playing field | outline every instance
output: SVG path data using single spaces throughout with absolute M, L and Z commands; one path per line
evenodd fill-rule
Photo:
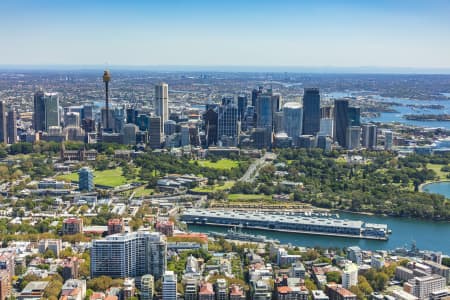
M 214 169 L 223 170 L 229 170 L 231 169 L 239 166 L 238 161 L 227 159 L 221 159 L 216 162 L 213 162 L 209 160 L 197 160 L 198 164 L 203 167 L 206 167 Z M 195 161 L 190 161 L 193 162 Z
M 118 168 L 99 171 L 94 171 L 94 184 L 97 185 L 107 186 L 112 187 L 116 187 L 130 182 L 122 174 L 122 167 L 116 167 Z M 58 180 L 73 181 L 78 181 L 78 172 L 73 172 L 73 173 L 58 176 Z

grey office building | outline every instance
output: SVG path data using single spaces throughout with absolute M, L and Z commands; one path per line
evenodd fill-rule
M 334 114 L 334 137 L 336 142 L 342 147 L 346 147 L 347 137 L 347 128 L 349 124 L 348 106 L 349 104 L 347 99 L 335 99 Z

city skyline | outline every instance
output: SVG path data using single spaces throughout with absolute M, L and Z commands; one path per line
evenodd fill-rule
M 125 66 L 179 66 L 183 68 L 198 66 L 222 68 L 253 67 L 264 66 L 282 71 L 301 67 L 305 69 L 335 69 L 378 70 L 386 72 L 415 72 L 420 69 L 426 72 L 449 72 L 450 68 L 450 4 L 445 1 L 383 1 L 361 3 L 357 1 L 307 1 L 299 3 L 295 1 L 248 1 L 241 3 L 234 1 L 220 3 L 194 0 L 187 2 L 175 1 L 135 1 L 130 4 L 117 1 L 97 1 L 93 3 L 85 1 L 71 1 L 60 3 L 50 0 L 35 2 L 25 1 L 3 1 L 0 5 L 0 34 L 2 43 L 9 46 L 0 48 L 0 66 L 46 65 Z

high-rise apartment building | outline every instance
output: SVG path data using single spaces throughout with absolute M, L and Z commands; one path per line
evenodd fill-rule
M 155 115 L 161 117 L 161 122 L 162 124 L 169 119 L 168 100 L 168 84 L 166 83 L 162 83 L 155 85 Z
M 177 275 L 172 271 L 166 271 L 163 276 L 162 285 L 162 300 L 176 300 L 177 298 Z
M 93 241 L 91 251 L 91 277 L 96 277 L 104 275 L 116 278 L 134 277 L 141 276 L 148 274 L 153 275 L 156 280 L 162 277 L 166 268 L 166 261 L 167 247 L 165 237 L 157 232 L 133 232 L 131 233 L 110 235 L 103 239 Z
M 391 131 L 386 130 L 385 132 L 384 130 L 384 138 L 385 136 L 384 142 L 384 146 L 385 150 L 391 150 L 393 145 L 393 132 Z
M 149 274 L 148 274 L 141 276 L 140 300 L 153 300 L 154 292 L 154 277 Z
M 359 126 L 348 126 L 346 132 L 346 148 L 350 150 L 356 149 L 360 148 L 361 144 L 360 142 L 361 138 L 361 127 Z
M 446 285 L 446 279 L 440 275 L 434 274 L 430 275 L 421 277 L 415 277 L 404 284 L 404 291 L 408 292 L 416 297 L 420 300 L 425 300 L 430 298 L 431 293 L 445 289 Z
M 345 289 L 350 289 L 350 287 L 355 286 L 358 284 L 358 266 L 355 264 L 351 263 L 346 265 L 344 271 L 342 275 L 342 287 L 347 288 Z

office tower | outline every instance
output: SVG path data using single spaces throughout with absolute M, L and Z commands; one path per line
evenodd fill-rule
M 332 137 L 333 137 L 333 131 L 334 119 L 330 118 L 321 118 L 320 121 L 320 134 L 325 135 Z
M 80 114 L 77 112 L 67 112 L 64 116 L 64 126 L 67 127 L 80 127 Z
M 385 150 L 390 150 L 392 149 L 393 141 L 393 132 L 391 131 L 386 130 L 385 132 L 384 130 L 385 140 L 384 144 L 385 146 Z
M 11 109 L 8 113 L 7 124 L 8 142 L 9 144 L 13 144 L 17 142 L 17 114 L 15 110 L 13 109 Z
M 126 145 L 135 145 L 136 143 L 136 136 L 138 129 L 136 125 L 131 123 L 130 123 L 123 125 L 122 134 L 122 143 Z
M 161 148 L 162 142 L 163 142 L 161 117 L 157 116 L 158 117 L 150 117 L 149 122 L 150 122 L 149 127 L 149 146 L 153 149 L 157 149 Z
M 83 108 L 83 112 L 82 119 L 87 119 L 94 120 L 95 118 L 94 110 L 94 106 L 92 105 L 84 105 Z
M 164 274 L 162 284 L 162 300 L 176 300 L 177 298 L 177 275 L 172 271 L 166 271 Z
M 334 114 L 334 138 L 337 143 L 342 147 L 346 147 L 347 137 L 347 127 L 349 126 L 348 105 L 348 100 L 344 99 L 335 99 Z
M 261 93 L 262 95 L 263 90 L 263 86 L 259 86 L 259 88 L 257 89 L 253 89 L 252 92 L 251 103 L 253 107 L 256 107 L 257 105 L 257 98 L 258 98 Z
M 331 151 L 332 140 L 330 136 L 320 133 L 317 136 L 317 148 L 319 148 L 325 151 Z
M 176 122 L 172 120 L 168 120 L 164 122 L 164 134 L 167 136 L 169 136 L 176 133 Z
M 356 264 L 350 263 L 345 266 L 345 268 L 342 277 L 342 286 L 347 289 L 351 289 L 349 288 L 358 284 L 358 267 Z
M 137 124 L 137 120 L 139 113 L 139 111 L 133 108 L 127 108 L 126 111 L 126 123 L 128 123 Z
M 78 172 L 79 180 L 79 190 L 84 191 L 92 191 L 94 188 L 94 176 L 93 172 L 90 168 L 86 167 L 81 167 Z
M 349 126 L 351 127 L 347 127 L 346 136 L 347 139 L 346 144 L 346 148 L 350 150 L 357 149 L 359 149 L 361 144 L 360 145 L 361 135 L 361 127 L 357 126 Z
M 244 117 L 244 119 L 241 123 L 242 129 L 245 131 L 249 130 L 255 127 L 256 125 L 256 114 L 255 107 L 253 106 L 247 106 Z
M 230 141 L 233 146 L 237 145 L 237 140 L 239 132 L 238 109 L 236 105 L 232 103 L 228 103 L 228 104 L 220 106 L 218 110 L 218 122 L 217 131 L 218 139 L 224 142 L 225 140 Z
M 303 131 L 303 135 L 316 135 L 320 130 L 320 96 L 319 89 L 315 88 L 304 88 L 303 105 L 303 125 L 302 129 Z
M 247 96 L 245 95 L 239 95 L 238 98 L 238 118 L 241 123 L 244 118 L 247 106 Z
M 325 106 L 320 108 L 320 117 L 323 118 L 332 118 L 333 116 L 333 110 L 332 106 Z
M 166 83 L 162 83 L 155 85 L 155 115 L 161 117 L 161 122 L 162 124 L 169 119 L 168 102 L 168 84 Z
M 299 103 L 293 102 L 289 102 L 284 105 L 283 109 L 284 117 L 284 130 L 289 137 L 295 140 L 302 134 L 303 116 L 303 109 Z
M 45 131 L 45 96 L 44 92 L 40 90 L 34 94 L 34 108 L 33 123 L 33 127 L 35 131 Z
M 121 278 L 142 276 L 148 274 L 153 275 L 156 280 L 163 276 L 166 266 L 166 258 L 167 250 L 165 237 L 159 233 L 139 231 L 130 233 L 110 235 L 103 239 L 93 241 L 91 251 L 91 278 L 104 275 L 116 278 Z
M 217 145 L 218 137 L 218 114 L 215 109 L 211 108 L 206 111 L 207 112 L 203 115 L 204 127 L 205 125 L 206 143 L 207 148 L 211 145 Z
M 284 125 L 284 112 L 282 111 L 275 111 L 273 115 L 273 132 L 276 133 L 280 133 L 285 131 Z
M 228 287 L 227 282 L 224 278 L 220 278 L 216 280 L 215 288 L 216 300 L 228 300 Z
M 102 121 L 105 121 L 105 123 L 102 123 L 106 131 L 110 131 L 111 126 L 110 121 L 109 102 L 109 81 L 111 80 L 111 76 L 109 72 L 109 70 L 105 70 L 103 76 L 103 81 L 105 85 L 105 114 L 104 112 L 105 118 L 103 119 L 102 117 Z M 102 112 L 102 116 L 103 118 L 103 114 Z
M 303 148 L 310 149 L 315 147 L 315 137 L 312 135 L 301 135 L 299 138 L 298 147 Z
M 4 101 L 0 101 L 0 144 L 2 143 L 7 144 L 8 142 L 7 123 L 6 104 Z
M 267 93 L 265 94 L 261 94 L 258 96 L 256 109 L 257 119 L 257 127 L 260 128 L 267 128 L 271 133 L 273 124 L 272 97 L 272 94 Z
M 180 130 L 181 137 L 181 141 L 180 143 L 182 147 L 190 145 L 190 135 L 189 128 L 188 124 L 182 124 L 181 127 L 181 132 Z
M 348 107 L 348 114 L 349 122 L 349 126 L 359 126 L 361 125 L 360 118 L 360 108 L 358 107 Z
M 223 98 L 222 96 L 221 104 L 222 106 L 230 104 L 234 104 L 235 102 L 234 97 L 232 96 L 224 96 Z
M 271 88 L 269 91 L 272 95 L 272 111 L 273 113 L 278 112 L 282 109 L 282 99 L 281 94 L 277 93 L 272 93 L 272 92 Z
M 60 126 L 60 115 L 59 102 L 59 98 L 57 93 L 46 93 L 45 96 L 45 130 L 47 130 L 52 126 Z
M 373 149 L 376 147 L 377 143 L 377 126 L 373 124 L 366 124 L 362 126 L 362 146 L 368 149 Z
M 142 276 L 141 280 L 140 297 L 141 300 L 153 300 L 154 292 L 154 278 L 152 275 L 148 274 Z

